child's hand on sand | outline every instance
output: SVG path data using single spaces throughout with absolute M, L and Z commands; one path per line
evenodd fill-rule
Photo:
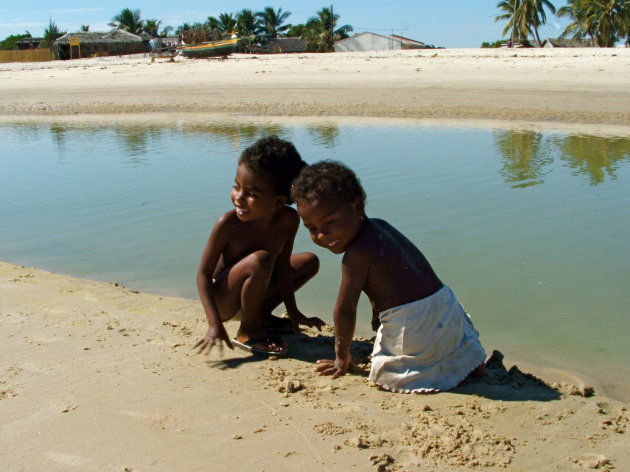
M 317 317 L 307 317 L 299 312 L 290 317 L 289 315 L 295 334 L 300 332 L 299 326 L 301 325 L 309 327 L 314 327 L 321 331 L 322 326 L 327 325 L 324 321 Z
M 356 367 L 349 354 L 346 359 L 338 357 L 334 360 L 326 359 L 317 360 L 314 370 L 318 375 L 331 375 L 333 379 L 335 379 L 343 375 L 351 368 Z
M 198 349 L 196 353 L 200 354 L 204 353 L 208 355 L 215 345 L 218 345 L 220 354 L 223 355 L 223 341 L 230 349 L 234 349 L 233 345 L 223 325 L 221 324 L 218 326 L 209 328 L 205 336 L 194 345 L 193 349 Z

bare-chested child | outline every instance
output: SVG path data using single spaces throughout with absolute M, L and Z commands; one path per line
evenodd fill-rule
M 306 164 L 292 144 L 275 136 L 271 136 L 259 140 L 243 152 L 239 159 L 231 199 L 235 208 L 221 216 L 214 225 L 201 258 L 197 278 L 198 289 L 209 327 L 205 336 L 196 343 L 199 353 L 208 352 L 217 344 L 222 352 L 224 342 L 231 350 L 234 344 L 251 352 L 278 355 L 287 354 L 287 345 L 278 333 L 282 331 L 297 332 L 299 325 L 320 327 L 325 324 L 320 318 L 304 316 L 297 307 L 294 292 L 314 276 L 319 269 L 319 259 L 311 252 L 292 254 L 294 240 L 300 220 L 296 210 L 290 207 L 290 187 L 293 180 Z M 235 318 L 238 313 L 241 322 L 236 338 L 230 339 L 222 322 Z M 289 318 L 275 317 L 271 311 L 283 301 Z
M 365 208 L 366 195 L 356 175 L 342 164 L 332 161 L 323 161 L 303 169 L 292 185 L 292 198 L 297 203 L 298 212 L 314 243 L 336 254 L 343 254 L 341 284 L 333 314 L 335 330 L 335 360 L 319 359 L 314 370 L 321 375 L 330 375 L 334 378 L 344 375 L 352 364 L 350 349 L 355 327 L 357 304 L 362 291 L 366 293 L 373 308 L 372 328 L 377 331 L 369 379 L 387 390 L 398 392 L 433 392 L 452 389 L 473 372 L 483 373 L 485 354 L 470 319 L 448 286 L 444 285 L 420 250 L 402 234 L 384 220 L 366 217 Z

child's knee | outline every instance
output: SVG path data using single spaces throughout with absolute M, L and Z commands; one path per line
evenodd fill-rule
M 253 253 L 248 257 L 250 265 L 251 265 L 252 273 L 259 273 L 266 274 L 270 276 L 273 272 L 275 262 L 275 258 L 270 252 L 262 250 L 258 250 Z
M 310 252 L 310 256 L 306 263 L 307 273 L 313 275 L 317 274 L 319 270 L 320 264 L 319 258 L 314 254 Z

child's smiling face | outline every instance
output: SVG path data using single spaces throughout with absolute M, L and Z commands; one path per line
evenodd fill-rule
M 363 221 L 363 206 L 359 203 L 352 204 L 330 197 L 324 197 L 311 201 L 297 201 L 298 212 L 303 221 L 304 225 L 309 231 L 310 237 L 315 244 L 328 249 L 335 254 L 340 254 L 346 251 L 348 247 L 354 240 L 360 232 Z
M 231 193 L 231 199 L 235 207 L 237 216 L 240 220 L 245 222 L 270 220 L 274 215 L 276 211 L 286 203 L 282 196 L 276 195 L 265 178 L 255 174 L 244 164 L 240 164 L 237 169 L 235 180 Z

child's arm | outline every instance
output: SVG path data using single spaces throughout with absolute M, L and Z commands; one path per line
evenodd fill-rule
M 198 353 L 202 353 L 205 350 L 210 351 L 218 341 L 220 350 L 223 346 L 221 342 L 225 342 L 230 349 L 234 348 L 222 322 L 214 298 L 214 290 L 213 275 L 216 268 L 223 249 L 228 241 L 226 227 L 227 214 L 218 219 L 213 228 L 201 257 L 197 275 L 197 286 L 200 297 L 206 316 L 209 327 L 206 335 L 195 344 L 194 348 L 198 348 Z
M 295 332 L 299 332 L 299 325 L 303 325 L 311 327 L 316 327 L 321 331 L 321 326 L 326 325 L 324 321 L 317 317 L 307 317 L 298 309 L 295 297 L 292 272 L 290 261 L 293 249 L 294 240 L 298 229 L 300 220 L 297 214 L 292 212 L 287 227 L 287 238 L 284 246 L 277 259 L 274 273 L 280 294 L 282 298 L 286 310 Z
M 345 374 L 352 364 L 350 350 L 356 323 L 356 311 L 361 292 L 364 288 L 367 277 L 369 265 L 369 256 L 355 251 L 347 251 L 342 262 L 342 278 L 339 292 L 333 315 L 335 330 L 335 360 L 318 360 L 315 370 L 319 375 L 332 375 L 333 379 Z

